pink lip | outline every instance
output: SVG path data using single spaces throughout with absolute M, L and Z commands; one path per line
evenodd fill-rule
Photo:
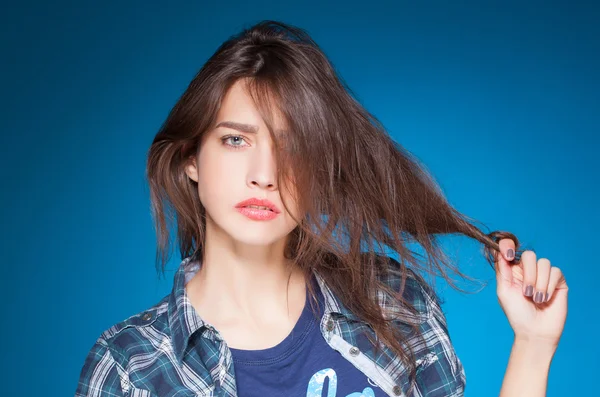
M 241 213 L 251 219 L 256 220 L 270 220 L 276 218 L 281 211 L 277 208 L 277 206 L 270 201 L 266 199 L 251 198 L 241 202 L 236 205 L 236 209 Z M 248 208 L 249 205 L 262 206 L 269 208 L 269 210 L 258 209 L 254 208 Z

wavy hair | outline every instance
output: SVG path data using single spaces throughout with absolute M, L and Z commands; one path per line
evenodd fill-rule
M 411 387 L 416 379 L 415 355 L 406 343 L 407 337 L 392 323 L 399 320 L 411 325 L 418 335 L 418 325 L 411 322 L 410 317 L 386 318 L 379 305 L 376 291 L 385 291 L 413 314 L 418 312 L 403 296 L 404 281 L 416 270 L 443 276 L 453 288 L 461 290 L 448 274 L 453 273 L 465 279 L 473 279 L 461 273 L 439 246 L 438 235 L 457 234 L 467 236 L 481 243 L 489 263 L 493 268 L 499 238 L 509 237 L 519 244 L 515 236 L 507 232 L 484 233 L 474 220 L 460 213 L 448 203 L 437 184 L 415 157 L 389 136 L 382 124 L 359 103 L 320 48 L 304 30 L 276 21 L 263 21 L 231 37 L 218 48 L 193 79 L 170 113 L 154 139 L 148 153 L 147 176 L 150 187 L 152 212 L 157 232 L 157 271 L 163 272 L 172 248 L 170 230 L 176 229 L 178 246 L 182 259 L 191 255 L 202 255 L 205 234 L 205 211 L 199 199 L 196 183 L 187 177 L 184 167 L 200 148 L 203 136 L 214 127 L 217 112 L 227 90 L 240 78 L 248 81 L 248 89 L 268 128 L 275 147 L 278 186 L 294 194 L 303 216 L 288 238 L 284 255 L 309 276 L 314 271 L 318 272 L 346 307 L 372 327 L 377 337 L 401 359 L 409 370 Z M 273 105 L 285 118 L 290 131 L 283 139 L 273 132 Z M 399 272 L 402 281 L 400 290 L 393 291 L 381 281 L 390 272 Z M 386 246 L 398 253 L 398 260 L 380 260 Z M 416 242 L 424 251 L 423 255 L 410 246 Z M 315 292 L 308 282 L 311 299 L 315 301 Z

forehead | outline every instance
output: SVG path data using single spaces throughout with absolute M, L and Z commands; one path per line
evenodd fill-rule
M 249 84 L 246 80 L 240 79 L 233 84 L 225 94 L 222 100 L 216 119 L 216 125 L 229 124 L 230 127 L 232 123 L 244 125 L 249 132 L 257 132 L 263 130 L 266 132 L 266 127 L 265 118 L 269 119 L 276 134 L 281 135 L 285 134 L 288 128 L 286 120 L 279 108 L 278 104 L 272 95 L 261 95 L 253 89 L 253 85 Z

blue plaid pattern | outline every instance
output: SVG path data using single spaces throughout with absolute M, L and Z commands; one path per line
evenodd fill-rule
M 84 361 L 75 395 L 77 397 L 103 397 L 112 396 L 133 397 L 236 396 L 236 382 L 231 353 L 216 329 L 202 320 L 191 304 L 185 289 L 185 284 L 199 268 L 200 264 L 189 257 L 182 261 L 175 275 L 173 288 L 170 294 L 148 310 L 130 317 L 104 331 L 95 342 Z M 440 302 L 435 293 L 422 279 L 411 272 L 412 276 L 406 279 L 404 295 L 419 311 L 416 318 L 423 340 L 407 332 L 408 343 L 414 350 L 417 362 L 417 384 L 410 395 L 416 397 L 463 397 L 466 380 L 464 369 L 453 348 Z M 382 353 L 377 353 L 365 335 L 373 330 L 342 305 L 317 273 L 317 280 L 326 301 L 320 327 L 325 340 L 377 384 L 390 396 L 408 396 L 408 373 L 402 362 L 387 349 Z M 390 316 L 402 312 L 408 315 L 406 309 L 393 304 L 391 297 L 380 291 L 377 297 L 385 315 Z M 384 281 L 396 291 L 400 289 L 401 278 L 399 271 L 393 271 Z M 404 329 L 406 325 L 396 321 L 399 328 Z M 353 354 L 347 354 L 350 347 Z M 281 396 L 288 395 L 282 390 Z M 390 258 L 398 266 L 398 262 Z

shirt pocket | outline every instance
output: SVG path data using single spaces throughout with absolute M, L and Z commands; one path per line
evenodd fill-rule
M 429 352 L 416 360 L 416 370 L 417 374 L 418 374 L 434 364 L 438 361 L 438 356 L 433 352 Z

